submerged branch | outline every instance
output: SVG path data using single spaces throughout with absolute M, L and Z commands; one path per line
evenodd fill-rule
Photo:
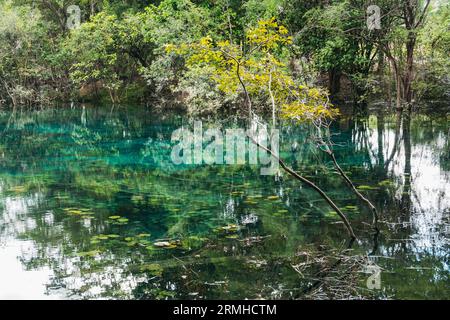
M 321 123 L 315 123 L 318 132 L 318 136 L 317 138 L 320 150 L 324 152 L 329 156 L 332 161 L 335 168 L 351 190 L 357 197 L 369 207 L 372 213 L 373 217 L 373 225 L 374 229 L 378 232 L 379 231 L 378 226 L 379 215 L 377 210 L 370 200 L 365 197 L 356 187 L 346 173 L 342 169 L 336 159 L 334 152 L 332 148 L 332 143 L 330 139 L 329 127 L 329 123 Z M 323 137 L 321 127 L 325 127 L 327 134 L 326 141 Z M 326 147 L 322 150 L 321 146 Z
M 335 167 L 341 176 L 345 181 L 349 187 L 359 199 L 365 203 L 370 209 L 373 215 L 373 222 L 374 228 L 377 232 L 378 230 L 378 224 L 379 216 L 376 207 L 365 197 L 359 191 L 347 175 L 342 169 L 338 163 L 336 159 L 333 151 L 328 151 L 322 150 L 325 152 L 330 156 Z
M 259 147 L 267 152 L 273 157 L 277 160 L 281 167 L 289 174 L 298 180 L 304 183 L 317 192 L 331 207 L 339 216 L 342 220 L 347 230 L 352 241 L 356 239 L 353 229 L 345 214 L 341 211 L 335 203 L 330 199 L 326 193 L 315 184 L 313 182 L 302 176 L 286 165 L 282 159 L 276 155 L 273 151 L 266 147 L 261 145 L 255 140 L 251 134 L 248 134 L 249 139 Z M 253 119 L 252 103 L 251 98 L 248 91 L 246 86 L 241 76 L 240 69 L 241 61 L 233 57 L 232 58 L 236 63 L 236 75 L 245 95 L 249 110 L 248 111 L 249 122 Z
M 317 192 L 333 209 L 339 216 L 342 220 L 352 240 L 356 239 L 353 229 L 350 223 L 345 215 L 331 199 L 327 194 L 314 183 L 308 179 L 302 176 L 295 171 L 291 168 L 286 165 L 284 161 L 277 156 L 273 151 L 266 147 L 258 143 L 253 137 L 249 135 L 249 137 L 253 143 L 254 143 L 260 148 L 267 152 L 278 161 L 280 165 L 285 171 L 298 180 L 304 183 Z

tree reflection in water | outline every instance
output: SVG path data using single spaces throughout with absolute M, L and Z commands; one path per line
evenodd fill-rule
M 448 298 L 448 232 L 450 200 L 445 191 L 450 190 L 448 120 L 439 115 L 369 113 L 352 120 L 344 115 L 334 126 L 337 159 L 345 171 L 381 212 L 381 234 L 375 239 L 370 227 L 371 215 L 346 188 L 326 156 L 317 153 L 305 136 L 308 128 L 283 127 L 281 154 L 294 169 L 304 172 L 331 195 L 350 218 L 360 240 L 347 251 L 344 227 L 317 195 L 286 176 L 279 180 L 259 175 L 259 168 L 248 166 L 215 166 L 177 167 L 170 162 L 170 137 L 172 130 L 189 121 L 178 117 L 161 116 L 156 119 L 149 111 L 133 108 L 109 109 L 87 107 L 79 110 L 51 110 L 0 115 L 0 219 L 1 297 L 12 296 L 15 291 L 20 297 L 41 298 L 46 292 L 49 297 L 162 299 L 169 298 L 334 298 L 345 297 Z M 364 265 L 370 261 L 382 267 L 382 290 L 368 290 L 365 285 Z M 308 290 L 312 283 L 317 283 L 313 291 Z M 348 285 L 336 290 L 345 280 Z

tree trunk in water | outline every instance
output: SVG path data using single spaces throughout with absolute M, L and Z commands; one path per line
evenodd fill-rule
M 403 137 L 405 158 L 404 175 L 404 183 L 402 195 L 401 200 L 401 209 L 403 214 L 407 215 L 410 213 L 411 205 L 411 157 L 412 153 L 411 142 L 410 128 L 411 124 L 411 116 L 409 112 L 404 115 L 403 120 Z
M 352 240 L 357 239 L 352 227 L 346 216 L 339 208 L 327 195 L 324 191 L 319 188 L 316 184 L 304 177 L 299 174 L 291 168 L 286 165 L 283 160 L 282 160 L 276 155 L 275 155 L 273 151 L 264 146 L 260 144 L 250 135 L 248 135 L 249 139 L 259 147 L 267 152 L 273 157 L 277 160 L 281 167 L 289 174 L 296 179 L 304 183 L 314 190 L 329 204 L 342 220 L 348 232 L 350 237 Z
M 384 113 L 380 112 L 377 117 L 377 128 L 378 152 L 377 156 L 378 160 L 378 164 L 380 167 L 384 167 L 384 157 L 383 138 L 383 134 L 385 122 L 384 119 Z
M 370 200 L 363 196 L 342 169 L 338 163 L 333 152 L 329 151 L 328 153 L 334 165 L 338 172 L 356 196 L 368 206 L 372 212 L 373 218 L 373 224 L 374 228 L 377 232 L 379 231 L 378 226 L 378 222 L 379 216 L 375 206 L 372 204 Z
M 333 69 L 329 71 L 328 88 L 329 91 L 331 96 L 334 96 L 340 92 L 340 82 L 342 74 L 341 71 L 334 69 Z

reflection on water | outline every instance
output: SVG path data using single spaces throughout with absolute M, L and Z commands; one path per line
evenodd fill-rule
M 345 297 L 414 298 L 449 298 L 449 234 L 450 198 L 445 194 L 450 188 L 450 150 L 448 118 L 444 115 L 392 115 L 375 114 L 350 119 L 344 117 L 334 124 L 337 157 L 343 168 L 364 193 L 375 203 L 381 214 L 381 234 L 375 239 L 370 225 L 371 213 L 353 197 L 328 161 L 306 138 L 309 128 L 295 128 L 284 124 L 281 139 L 281 155 L 288 163 L 324 188 L 348 216 L 359 238 L 350 251 L 344 251 L 347 233 L 338 218 L 317 195 L 286 175 L 280 179 L 260 175 L 257 166 L 174 166 L 170 160 L 172 131 L 182 125 L 189 125 L 189 119 L 157 117 L 148 111 L 134 108 L 117 108 L 113 111 L 101 108 L 86 108 L 79 110 L 52 110 L 0 115 L 0 298 L 68 298 L 204 299 L 211 298 L 334 298 Z M 370 262 L 382 268 L 380 290 L 367 290 L 365 268 Z M 323 264 L 333 265 L 335 276 L 332 284 L 327 282 L 331 275 L 322 271 Z M 338 295 L 335 287 L 340 287 L 346 294 Z

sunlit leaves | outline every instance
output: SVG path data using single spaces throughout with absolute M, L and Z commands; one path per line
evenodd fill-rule
M 186 58 L 186 63 L 189 68 L 200 68 L 216 85 L 221 92 L 230 95 L 238 93 L 245 89 L 251 97 L 269 101 L 269 96 L 273 98 L 272 107 L 280 108 L 282 117 L 299 121 L 312 121 L 318 118 L 327 118 L 335 116 L 337 113 L 329 103 L 326 92 L 315 88 L 310 88 L 297 84 L 295 79 L 291 76 L 286 64 L 286 59 L 282 51 L 292 43 L 292 38 L 288 36 L 289 32 L 284 26 L 278 24 L 275 18 L 259 21 L 256 27 L 248 29 L 246 35 L 247 42 L 242 45 L 237 45 L 227 41 L 215 41 L 210 37 L 205 37 L 197 42 L 178 45 L 170 44 L 166 46 L 166 51 L 181 55 Z
M 258 26 L 249 30 L 247 34 L 247 38 L 249 43 L 253 45 L 259 46 L 264 52 L 267 52 L 278 48 L 281 46 L 293 43 L 292 42 L 292 37 L 288 36 L 287 37 L 288 31 L 284 26 L 280 25 L 276 22 L 275 17 L 268 20 L 262 20 L 258 22 Z

